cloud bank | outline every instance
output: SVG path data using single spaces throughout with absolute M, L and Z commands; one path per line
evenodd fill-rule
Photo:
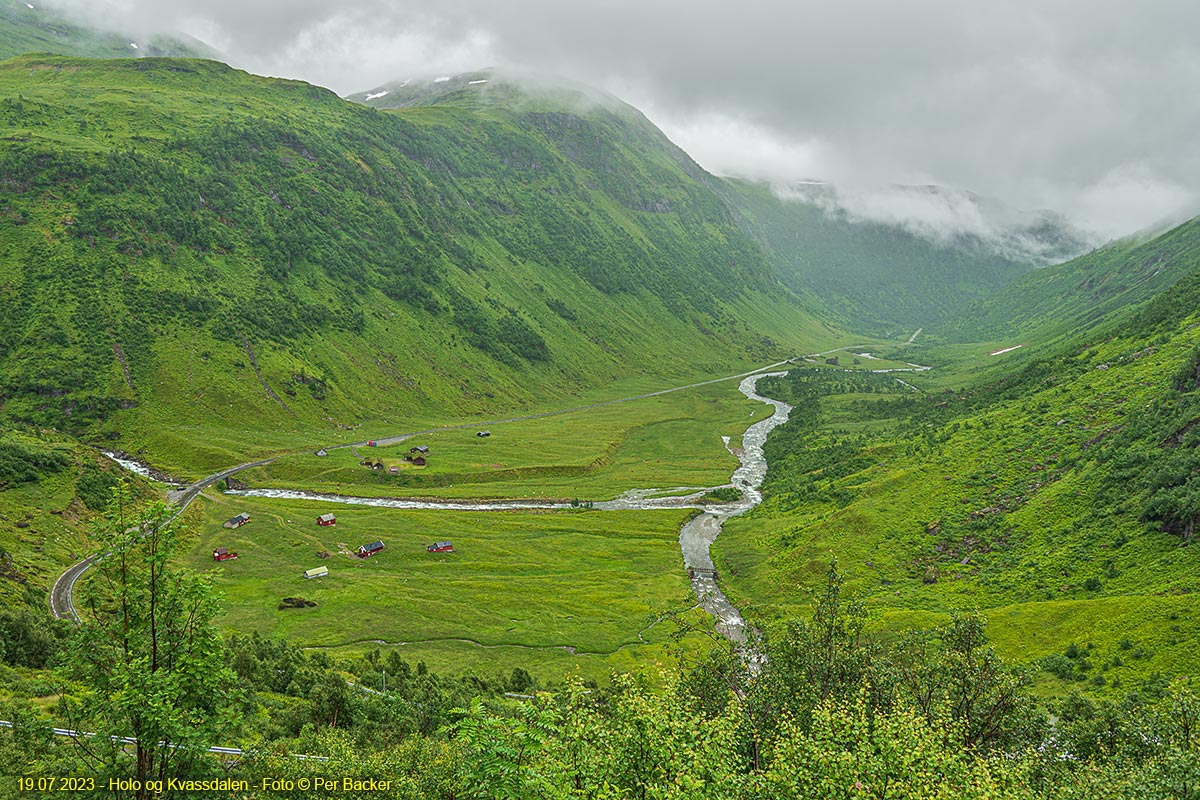
M 1101 4 L 1076 0 L 1015 0 L 1002 4 L 940 0 L 845 0 L 841 2 L 750 0 L 740 3 L 603 0 L 508 0 L 399 0 L 52 0 L 70 14 L 130 32 L 182 30 L 219 48 L 236 65 L 258 73 L 301 78 L 349 95 L 396 79 L 498 66 L 555 74 L 598 86 L 633 102 L 710 171 L 785 184 L 812 177 L 858 188 L 927 183 L 966 188 L 1021 208 L 1055 208 L 1098 234 L 1109 238 L 1200 210 L 1200 37 L 1200 4 L 1154 0 L 1116 0 Z

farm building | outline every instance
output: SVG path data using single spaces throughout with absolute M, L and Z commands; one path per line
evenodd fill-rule
M 483 438 L 490 437 L 491 433 L 490 431 L 484 430 L 482 431 L 478 431 L 476 434 L 477 437 L 481 437 Z
M 327 513 L 317 517 L 316 520 L 317 524 L 321 526 L 332 526 L 336 524 L 336 516 L 332 513 Z
M 251 520 L 250 514 L 243 512 L 228 520 L 223 525 L 223 527 L 232 529 L 237 528 Z
M 222 561 L 236 559 L 238 556 L 237 552 L 230 552 L 224 547 L 218 547 L 213 552 L 213 561 Z
M 423 455 L 428 455 L 429 450 L 428 446 L 420 445 L 414 447 L 410 449 L 410 453 L 417 453 Z
M 384 543 L 381 541 L 376 541 L 371 543 L 360 546 L 357 553 L 360 558 L 367 558 L 376 554 L 384 549 Z
M 412 457 L 411 463 L 417 466 L 425 466 L 427 462 L 423 456 L 419 456 Z
M 432 544 L 427 547 L 428 552 L 432 553 L 453 552 L 453 544 L 449 541 L 443 541 Z
M 328 576 L 328 566 L 319 566 L 305 571 L 304 576 L 307 579 Z

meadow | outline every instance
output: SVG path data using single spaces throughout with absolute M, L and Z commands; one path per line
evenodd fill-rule
M 730 447 L 739 447 L 741 434 L 753 423 L 769 415 L 770 406 L 747 399 L 736 390 L 736 379 L 659 396 L 556 415 L 504 423 L 440 429 L 387 446 L 331 449 L 325 457 L 312 452 L 285 456 L 272 464 L 242 473 L 237 477 L 252 487 L 290 488 L 355 495 L 466 498 L 537 498 L 609 500 L 632 488 L 713 487 L 726 483 L 737 464 L 721 437 L 730 437 Z M 425 466 L 417 466 L 403 459 L 417 445 L 430 448 Z M 361 466 L 364 459 L 383 462 L 385 469 L 376 470 Z M 389 467 L 398 468 L 399 474 L 389 474 Z M 477 436 L 485 428 L 491 436 Z
M 663 615 L 677 613 L 696 621 L 678 545 L 678 530 L 688 511 L 609 512 L 589 511 L 454 512 L 374 509 L 326 503 L 209 496 L 191 518 L 196 534 L 190 539 L 185 563 L 196 569 L 211 569 L 213 549 L 225 546 L 239 558 L 217 564 L 225 611 L 218 624 L 231 633 L 257 633 L 335 652 L 396 648 L 409 662 L 425 661 L 431 668 L 452 673 L 476 670 L 490 673 L 520 665 L 543 679 L 559 679 L 569 671 L 593 678 L 660 658 L 678 627 Z M 377 540 L 385 542 L 383 551 L 365 560 L 353 555 L 359 546 Z M 222 522 L 240 512 L 251 513 L 252 521 L 236 530 L 222 528 Z M 316 607 L 278 609 L 285 596 L 315 601 Z M 452 540 L 454 553 L 429 554 L 427 544 Z M 318 527 L 314 518 L 330 511 L 337 516 L 336 526 Z M 325 578 L 305 579 L 305 569 L 328 566 Z

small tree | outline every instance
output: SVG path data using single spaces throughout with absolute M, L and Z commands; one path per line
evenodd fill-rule
M 97 734 L 74 740 L 84 761 L 103 775 L 129 775 L 123 752 L 127 746 L 135 750 L 134 775 L 145 788 L 147 781 L 196 774 L 207 749 L 231 726 L 233 674 L 225 665 L 222 642 L 211 622 L 218 610 L 211 577 L 180 569 L 171 563 L 177 539 L 174 512 L 159 501 L 148 506 L 135 503 L 126 482 L 113 489 L 102 523 L 90 535 L 102 552 L 83 586 L 79 633 L 75 638 L 63 673 L 77 687 L 61 701 L 62 710 L 75 729 Z M 136 792 L 139 799 L 152 796 L 146 788 Z M 122 744 L 121 737 L 135 737 L 136 744 Z
M 978 612 L 954 614 L 949 624 L 936 630 L 910 634 L 898 649 L 893 666 L 893 679 L 906 701 L 923 713 L 931 725 L 942 726 L 948 739 L 957 737 L 963 747 L 983 749 L 1006 744 L 1018 744 L 1037 739 L 1042 722 L 1031 706 L 1032 700 L 1024 691 L 1026 680 L 1023 674 L 1006 666 L 988 644 L 983 617 Z

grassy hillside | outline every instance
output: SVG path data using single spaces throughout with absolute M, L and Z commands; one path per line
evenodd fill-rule
M 355 105 L 308 84 L 255 77 L 213 62 L 152 59 L 104 62 L 37 56 L 0 65 L 1 212 L 8 222 L 0 231 L 0 370 L 5 388 L 0 414 L 14 421 L 110 437 L 125 449 L 187 477 L 265 450 L 360 438 L 363 425 L 401 430 L 425 420 L 567 404 L 578 395 L 611 396 L 635 385 L 660 387 L 678 377 L 719 374 L 834 339 L 834 333 L 799 311 L 722 201 L 684 168 L 659 134 L 617 115 L 444 105 L 383 112 Z
M 216 52 L 202 43 L 185 36 L 172 37 L 157 35 L 148 38 L 103 31 L 71 22 L 40 3 L 28 3 L 23 0 L 0 0 L 0 60 L 27 53 L 49 53 L 96 58 L 123 58 L 148 56 L 197 57 L 214 57 Z
M 933 331 L 940 337 L 962 340 L 1027 338 L 1044 340 L 1054 336 L 1069 335 L 1094 325 L 1130 305 L 1145 301 L 1162 293 L 1178 281 L 1200 268 L 1200 220 L 1192 220 L 1151 239 L 1133 239 L 1117 242 L 1056 266 L 1031 272 L 991 295 L 980 299 Z
M 91 553 L 91 546 L 86 537 L 87 526 L 97 518 L 121 472 L 109 459 L 67 437 L 49 431 L 0 429 L 0 605 L 15 607 L 26 603 L 42 610 L 45 606 L 45 593 L 64 565 Z M 134 479 L 143 497 L 150 493 L 146 482 Z
M 940 245 L 893 225 L 851 219 L 843 213 L 831 213 L 813 201 L 780 198 L 766 185 L 730 180 L 731 197 L 750 220 L 778 275 L 790 288 L 809 297 L 857 331 L 902 338 L 918 328 L 928 329 L 946 320 L 971 302 L 991 294 L 1034 267 L 1033 262 L 1000 255 L 984 241 L 964 236 Z
M 1193 273 L 1165 292 L 1098 327 L 1085 328 L 1009 366 L 1009 374 L 990 383 L 970 385 L 968 372 L 905 376 L 920 392 L 900 386 L 887 376 L 869 377 L 815 369 L 800 370 L 763 388 L 798 404 L 797 415 L 768 442 L 771 465 L 763 507 L 728 524 L 715 549 L 731 597 L 764 624 L 804 612 L 806 588 L 817 585 L 831 555 L 836 555 L 874 611 L 876 628 L 885 632 L 930 625 L 954 610 L 984 609 L 991 621 L 991 633 L 1005 657 L 1034 663 L 1047 690 L 1062 691 L 1085 680 L 1094 691 L 1133 686 L 1155 673 L 1194 673 L 1200 666 L 1194 642 L 1200 626 L 1198 555 L 1192 540 L 1200 513 L 1195 475 L 1200 471 L 1195 422 L 1200 416 L 1195 329 L 1200 323 L 1200 277 Z M 1137 262 L 1155 259 L 1164 272 L 1186 270 L 1199 230 L 1193 224 L 1138 247 Z

